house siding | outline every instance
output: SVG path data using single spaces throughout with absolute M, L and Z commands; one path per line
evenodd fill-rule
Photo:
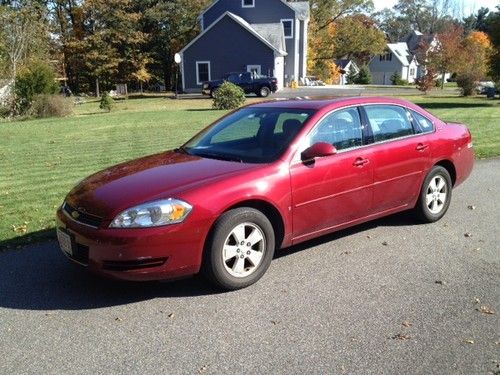
M 227 11 L 239 16 L 250 24 L 269 23 L 279 23 L 284 19 L 289 19 L 293 20 L 293 28 L 294 38 L 285 39 L 285 42 L 287 55 L 284 59 L 284 69 L 285 77 L 276 77 L 288 85 L 293 78 L 298 80 L 300 75 L 299 58 L 303 55 L 298 54 L 299 49 L 299 45 L 298 41 L 303 34 L 294 10 L 279 0 L 255 0 L 255 8 L 242 8 L 242 4 L 241 0 L 219 0 L 202 15 L 202 23 L 206 29 L 212 24 L 223 14 Z M 267 75 L 267 70 L 262 69 L 262 73 Z
M 219 18 L 223 14 L 228 11 L 241 17 L 251 24 L 254 23 L 275 23 L 280 22 L 281 19 L 295 19 L 295 11 L 279 0 L 255 0 L 255 8 L 242 8 L 242 0 L 219 0 L 202 15 L 204 28 L 207 28 Z
M 372 83 L 374 84 L 387 85 L 392 83 L 390 79 L 394 72 L 398 72 L 404 80 L 408 76 L 404 74 L 403 70 L 403 66 L 396 56 L 395 58 L 394 54 L 391 61 L 380 61 L 380 56 L 377 55 L 370 61 L 369 66 L 372 76 Z
M 196 83 L 196 61 L 210 61 L 211 73 L 211 79 L 221 79 L 223 75 L 229 72 L 234 72 L 247 71 L 247 64 L 256 65 L 261 65 L 261 70 L 262 74 L 274 75 L 274 51 L 231 18 L 227 16 L 222 19 L 188 48 L 183 52 L 183 71 L 184 81 L 183 83 L 185 91 L 200 91 L 201 87 Z M 245 49 L 240 47 L 245 45 Z

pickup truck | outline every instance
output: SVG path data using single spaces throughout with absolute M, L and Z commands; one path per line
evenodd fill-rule
M 254 93 L 258 96 L 262 97 L 266 97 L 277 91 L 277 79 L 265 76 L 261 76 L 248 72 L 244 72 L 242 73 L 229 73 L 225 75 L 223 79 L 210 81 L 203 84 L 202 93 L 205 95 L 209 95 L 213 97 L 218 88 L 226 81 L 230 82 L 240 87 L 244 90 L 245 94 Z

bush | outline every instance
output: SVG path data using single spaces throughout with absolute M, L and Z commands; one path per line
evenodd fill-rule
M 435 77 L 436 73 L 434 69 L 428 65 L 426 73 L 415 81 L 418 89 L 426 94 L 434 88 L 435 88 Z
M 14 86 L 14 91 L 16 98 L 16 107 L 19 114 L 25 114 L 31 107 L 34 98 L 38 95 L 51 95 L 58 92 L 58 86 L 54 72 L 48 64 L 40 61 L 35 61 L 20 71 L 16 76 Z
M 478 80 L 478 78 L 476 74 L 472 73 L 473 74 L 461 74 L 457 76 L 456 80 L 457 84 L 460 89 L 463 96 L 470 96 L 474 94 L 474 90 L 476 87 L 476 83 Z
M 68 116 L 72 114 L 74 105 L 72 100 L 64 97 L 60 95 L 37 95 L 33 100 L 31 108 L 29 112 L 33 116 L 38 118 L 57 117 L 64 117 Z
M 240 87 L 232 83 L 228 82 L 224 82 L 216 91 L 214 94 L 213 107 L 215 109 L 224 110 L 235 109 L 243 105 L 246 99 L 244 92 Z
M 403 80 L 401 76 L 398 72 L 394 72 L 394 73 L 390 78 L 392 85 L 394 85 L 403 86 L 408 84 L 408 81 L 404 79 Z
M 114 101 L 107 91 L 105 91 L 102 96 L 101 99 L 99 108 L 108 112 L 110 112 L 112 109 L 114 105 Z
M 367 65 L 362 65 L 364 66 L 361 66 L 359 71 L 354 81 L 354 83 L 359 84 L 370 84 L 372 80 L 371 72 L 370 71 Z

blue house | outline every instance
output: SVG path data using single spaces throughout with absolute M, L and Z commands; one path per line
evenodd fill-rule
M 279 89 L 293 80 L 297 81 L 306 76 L 308 39 L 309 5 L 308 1 L 290 2 L 283 0 L 216 0 L 199 16 L 202 32 L 180 52 L 182 59 L 181 66 L 183 91 L 188 92 L 200 92 L 204 81 L 220 79 L 228 72 L 240 72 L 244 71 L 277 77 Z

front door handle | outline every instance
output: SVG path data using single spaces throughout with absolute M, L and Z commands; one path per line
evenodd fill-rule
M 425 144 L 419 143 L 416 148 L 416 150 L 421 152 L 426 150 L 426 149 L 430 146 Z
M 369 164 L 369 160 L 364 158 L 363 158 L 360 157 L 356 159 L 353 164 L 356 167 L 363 167 L 368 164 Z

